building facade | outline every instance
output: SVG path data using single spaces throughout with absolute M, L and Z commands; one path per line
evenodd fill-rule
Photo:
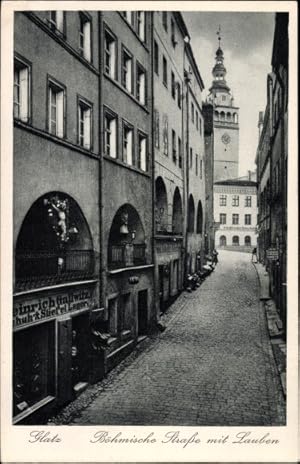
M 214 182 L 214 208 L 215 222 L 219 224 L 215 236 L 215 244 L 218 248 L 242 251 L 251 251 L 257 244 L 257 184 L 253 181 L 232 180 Z
M 239 154 L 239 108 L 235 106 L 233 97 L 225 79 L 227 72 L 224 63 L 224 54 L 219 44 L 215 57 L 216 63 L 212 71 L 213 79 L 212 85 L 209 90 L 208 101 L 214 105 L 214 181 L 230 179 L 238 177 Z
M 204 132 L 205 148 L 204 152 L 205 178 L 205 231 L 204 238 L 205 242 L 204 246 L 206 254 L 210 255 L 215 247 L 214 240 L 215 233 L 214 224 L 214 193 L 213 189 L 214 179 L 214 109 L 212 103 L 203 103 L 204 125 Z
M 14 45 L 14 237 L 13 340 L 13 418 L 13 423 L 37 423 L 40 416 L 72 399 L 91 379 L 96 354 L 90 347 L 91 322 L 100 305 L 99 294 L 100 239 L 99 216 L 99 100 L 98 24 L 96 12 L 39 11 L 39 12 L 15 12 Z

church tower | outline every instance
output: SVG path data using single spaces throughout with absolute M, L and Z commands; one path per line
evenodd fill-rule
M 233 179 L 238 177 L 239 149 L 239 108 L 234 105 L 234 100 L 225 79 L 226 73 L 226 69 L 224 65 L 224 55 L 221 46 L 220 27 L 218 33 L 219 46 L 216 52 L 216 62 L 212 71 L 213 79 L 212 85 L 209 90 L 208 101 L 214 105 L 214 182 L 221 180 Z

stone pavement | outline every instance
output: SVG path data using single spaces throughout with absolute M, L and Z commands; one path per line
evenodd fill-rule
M 191 293 L 182 293 L 166 314 L 167 329 L 153 339 L 149 339 L 109 374 L 108 378 L 96 385 L 92 386 L 56 417 L 51 419 L 55 424 L 66 423 L 77 425 L 122 425 L 239 426 L 243 425 L 254 426 L 285 425 L 285 403 L 272 351 L 263 307 L 259 299 L 259 286 L 256 271 L 251 262 L 251 255 L 236 252 L 220 251 L 219 263 L 214 271 L 197 290 Z

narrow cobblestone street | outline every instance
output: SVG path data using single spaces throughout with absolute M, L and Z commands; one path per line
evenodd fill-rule
M 271 349 L 263 308 L 260 301 L 257 275 L 249 254 L 224 251 L 219 253 L 219 263 L 216 269 L 195 292 L 182 294 L 168 311 L 166 331 L 149 342 L 141 353 L 125 360 L 126 366 L 110 374 L 110 378 L 85 409 L 77 410 L 72 417 L 70 424 L 103 425 L 204 425 L 208 426 L 239 425 L 259 426 L 285 424 L 285 405 Z

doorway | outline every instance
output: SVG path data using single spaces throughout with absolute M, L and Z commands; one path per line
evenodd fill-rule
M 147 333 L 147 329 L 148 307 L 148 290 L 143 290 L 138 292 L 138 336 L 144 335 Z
M 71 369 L 72 373 L 72 383 L 73 387 L 80 382 L 87 382 L 88 380 L 89 364 L 88 366 L 89 352 L 89 346 L 88 342 L 89 338 L 89 317 L 86 315 L 81 315 L 72 318 L 72 345 L 71 349 L 72 365 Z

